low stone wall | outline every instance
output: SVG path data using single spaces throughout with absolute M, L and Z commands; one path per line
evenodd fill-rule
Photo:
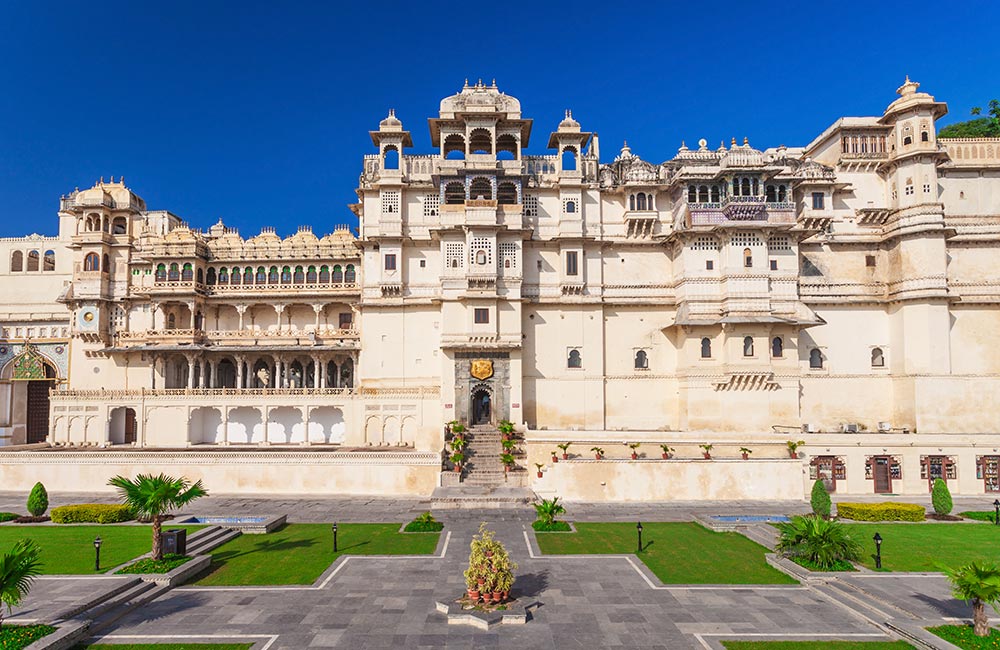
M 289 451 L 169 452 L 95 450 L 91 451 L 54 450 L 50 451 L 0 452 L 0 475 L 7 490 L 27 492 L 40 480 L 50 492 L 113 492 L 107 481 L 115 475 L 134 476 L 141 473 L 164 473 L 202 481 L 212 494 L 241 494 L 430 495 L 437 485 L 441 467 L 438 454 L 415 452 L 376 452 L 327 453 Z
M 636 460 L 617 459 L 561 461 L 549 467 L 542 478 L 534 481 L 532 487 L 540 494 L 554 494 L 576 501 L 603 501 L 800 500 L 805 498 L 802 461 L 790 459 L 739 460 Z

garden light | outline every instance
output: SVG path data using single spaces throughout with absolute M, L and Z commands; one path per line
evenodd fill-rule
M 876 547 L 876 569 L 882 569 L 881 558 L 881 548 L 882 538 L 877 531 L 873 537 Z
M 333 540 L 333 552 L 336 553 L 338 552 L 338 542 L 337 538 L 338 532 L 338 524 L 334 522 L 332 526 Z
M 100 536 L 98 536 L 94 539 L 93 543 L 95 550 L 95 571 L 100 571 L 100 550 L 102 543 Z
M 994 503 L 995 513 L 995 517 L 994 521 L 995 525 L 1000 525 L 1000 499 L 995 499 Z
M 642 533 L 643 527 L 641 522 L 637 522 L 637 526 L 636 526 L 638 538 L 637 549 L 637 553 L 642 551 Z

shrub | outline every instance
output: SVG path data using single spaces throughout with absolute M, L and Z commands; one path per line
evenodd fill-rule
M 80 504 L 57 507 L 50 511 L 53 523 L 119 523 L 132 520 L 134 516 L 130 507 L 118 504 Z
M 859 521 L 925 521 L 925 510 L 922 505 L 914 504 L 887 502 L 881 503 L 837 503 L 837 517 Z
M 953 507 L 953 503 L 949 488 L 944 480 L 939 478 L 934 481 L 931 498 L 934 511 L 939 515 L 946 515 L 950 513 Z
M 537 515 L 537 522 L 541 522 L 546 525 L 550 525 L 556 522 L 556 517 L 566 512 L 565 507 L 558 503 L 558 496 L 550 500 L 546 499 L 542 499 L 539 503 L 534 504 Z
M 814 483 L 811 494 L 811 505 L 813 513 L 818 516 L 825 518 L 829 518 L 831 511 L 831 499 L 822 480 L 817 479 Z
M 48 508 L 49 504 L 48 496 L 45 488 L 41 482 L 37 482 L 32 489 L 27 500 L 27 509 L 30 514 L 35 517 L 42 516 Z
M 5 512 L 0 512 L 0 522 L 4 522 L 11 521 L 20 517 L 21 516 L 15 513 Z
M 995 523 L 995 511 L 965 511 L 958 514 L 962 517 L 973 520 Z
M 435 520 L 431 512 L 425 512 L 415 518 L 404 527 L 404 532 L 437 532 L 443 529 L 444 523 Z
M 162 560 L 158 561 L 148 558 L 143 559 L 128 565 L 115 573 L 119 574 L 164 574 L 184 564 L 193 558 L 177 554 L 165 554 Z
M 816 516 L 795 516 L 790 521 L 777 524 L 780 536 L 776 549 L 787 557 L 800 560 L 823 570 L 831 570 L 841 567 L 843 563 L 859 559 L 862 551 L 861 545 L 853 539 L 847 529 L 841 523 Z

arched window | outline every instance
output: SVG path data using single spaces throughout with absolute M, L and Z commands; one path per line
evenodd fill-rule
M 712 354 L 712 349 L 711 340 L 706 337 L 701 339 L 701 358 L 711 358 Z
M 259 285 L 263 285 L 267 283 L 267 272 L 265 268 L 261 266 L 257 268 L 255 276 L 255 284 Z
M 383 151 L 383 168 L 387 170 L 399 170 L 400 156 L 398 149 L 393 145 L 387 145 Z
M 876 347 L 871 350 L 871 367 L 884 367 L 885 363 L 884 356 L 883 352 L 881 348 Z
M 11 272 L 23 272 L 23 253 L 20 251 L 13 251 L 11 255 Z
M 752 181 L 752 195 L 755 196 L 759 196 L 759 181 L 756 177 Z
M 55 271 L 55 252 L 52 250 L 48 250 L 44 252 L 43 260 L 43 264 L 42 271 Z
M 713 185 L 711 189 L 711 201 L 715 203 L 720 202 L 720 189 L 718 185 Z
M 356 273 L 354 265 L 350 264 L 346 266 L 344 277 L 344 283 L 354 284 L 356 281 Z
M 498 137 L 496 141 L 496 151 L 498 160 L 512 160 L 517 158 L 518 146 L 518 142 L 515 136 L 510 134 L 505 134 Z
M 204 283 L 204 274 L 202 269 L 198 268 L 197 270 L 196 268 L 196 279 L 197 283 L 202 284 Z
M 315 284 L 317 281 L 317 272 L 315 266 L 309 266 L 306 272 L 305 281 L 309 284 Z
M 688 187 L 688 196 L 687 203 L 696 203 L 697 199 L 697 193 L 696 188 L 693 184 Z
M 185 263 L 182 269 L 181 280 L 187 282 L 193 281 L 193 266 L 189 263 Z
M 743 253 L 744 263 L 744 268 L 752 268 L 753 262 L 752 252 L 750 248 L 745 248 Z
M 167 275 L 166 265 L 162 263 L 157 265 L 155 273 L 155 282 L 161 282 L 166 281 Z
M 633 210 L 632 211 L 636 210 L 636 198 L 634 194 L 629 195 L 629 210 Z
M 774 185 L 765 185 L 765 202 L 776 202 L 776 189 Z
M 654 210 L 653 196 L 652 194 L 648 194 L 646 195 L 647 201 L 647 209 L 650 210 Z
M 255 283 L 255 276 L 254 272 L 252 268 L 248 266 L 249 267 L 245 267 L 243 274 L 243 285 L 251 285 Z M 265 277 L 263 272 L 263 268 L 259 268 L 258 271 L 259 271 L 258 276 L 262 285 Z
M 463 136 L 459 134 L 451 134 L 446 137 L 443 144 L 443 152 L 446 159 L 464 159 L 465 155 L 465 140 Z
M 463 204 L 465 200 L 465 186 L 460 182 L 454 181 L 446 184 L 445 189 L 445 204 Z
M 176 317 L 174 313 L 167 314 L 166 322 L 166 326 L 168 330 L 172 330 L 176 328 Z
M 103 256 L 102 265 L 102 272 L 106 274 L 110 272 L 111 268 L 110 267 L 110 262 L 109 255 L 105 253 Z
M 751 196 L 750 184 L 750 180 L 747 178 L 742 178 L 740 186 L 740 194 L 743 196 Z
M 173 263 L 169 265 L 168 280 L 172 282 L 180 281 L 180 268 L 177 263 Z
M 571 349 L 568 355 L 567 362 L 567 368 L 582 368 L 582 357 L 580 351 L 577 349 Z
M 705 203 L 709 202 L 709 194 L 708 187 L 704 185 L 698 187 L 698 203 Z
M 238 267 L 234 267 L 231 272 L 231 276 L 228 269 L 223 268 L 220 272 L 219 280 L 219 284 L 224 284 L 241 285 L 241 271 Z
M 497 195 L 498 204 L 505 205 L 513 205 L 517 204 L 517 188 L 515 184 L 510 182 L 504 182 L 499 184 Z
M 778 188 L 778 199 L 777 197 L 778 202 L 787 202 L 787 190 L 785 185 L 779 185 Z
M 268 284 L 278 284 L 281 276 L 277 267 L 272 265 L 268 270 L 267 280 Z
M 565 209 L 566 213 L 571 214 L 576 212 L 576 205 L 575 201 L 567 201 L 565 205 Z
M 216 269 L 210 268 L 207 275 L 208 284 L 218 284 L 223 285 L 228 284 L 228 269 L 225 267 L 221 267 L 217 273 L 217 280 L 216 277 Z
M 823 357 L 821 351 L 817 348 L 812 348 L 810 352 L 809 361 L 810 368 L 820 369 L 823 368 Z
M 333 268 L 332 282 L 338 284 L 343 283 L 344 279 L 342 267 L 339 265 L 335 265 Z
M 90 232 L 99 232 L 101 229 L 101 218 L 99 215 L 93 214 L 87 218 L 86 226 L 86 230 Z
M 921 141 L 924 142 L 928 142 L 929 140 L 929 135 L 927 131 L 923 131 L 921 134 Z
M 32 250 L 28 252 L 27 258 L 27 262 L 26 271 L 31 272 L 39 272 L 40 255 L 38 250 Z
M 304 270 L 302 266 L 297 266 L 294 271 L 293 275 L 292 282 L 296 284 L 301 284 L 305 282 L 305 274 Z
M 481 178 L 475 178 L 470 185 L 470 191 L 469 195 L 471 199 L 476 200 L 480 199 L 491 200 L 493 199 L 492 185 L 489 179 Z
M 114 218 L 112 222 L 112 230 L 111 234 L 116 235 L 122 235 L 127 234 L 127 220 L 124 216 L 119 216 Z
M 485 250 L 478 250 L 476 253 L 475 258 L 477 265 L 485 265 L 487 262 L 487 254 Z
M 783 339 L 780 337 L 773 337 L 771 347 L 772 357 L 779 358 L 783 357 Z
M 743 356 L 748 357 L 754 356 L 754 347 L 753 338 L 750 336 L 746 336 L 743 341 Z
M 572 147 L 566 147 L 561 154 L 562 171 L 575 171 L 577 168 L 577 151 Z
M 642 350 L 638 350 L 635 355 L 634 360 L 634 367 L 637 369 L 648 369 L 648 357 L 646 351 Z
M 646 195 L 643 193 L 639 193 L 636 198 L 636 209 L 642 211 L 647 210 L 646 201 Z
M 330 282 L 330 271 L 328 265 L 321 265 L 319 272 L 318 281 L 322 284 L 326 284 Z
M 479 128 L 471 130 L 469 144 L 469 152 L 476 154 L 493 154 L 492 141 L 492 135 L 488 130 Z
M 458 268 L 458 259 L 452 259 L 451 262 L 451 268 Z

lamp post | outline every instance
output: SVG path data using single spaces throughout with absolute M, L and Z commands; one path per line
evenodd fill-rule
M 100 536 L 99 536 L 94 539 L 93 543 L 95 550 L 95 572 L 100 572 L 100 550 L 102 543 Z
M 643 527 L 641 522 L 637 522 L 637 527 L 636 525 L 638 539 L 637 546 L 637 553 L 642 552 L 642 533 Z
M 876 569 L 882 569 L 881 556 L 881 548 L 882 538 L 877 531 L 873 537 L 876 546 L 876 550 L 875 565 Z
M 336 553 L 338 552 L 338 524 L 334 523 L 332 526 L 333 540 L 333 552 Z
M 995 513 L 995 517 L 994 521 L 995 525 L 1000 525 L 1000 499 L 995 499 L 994 503 Z

